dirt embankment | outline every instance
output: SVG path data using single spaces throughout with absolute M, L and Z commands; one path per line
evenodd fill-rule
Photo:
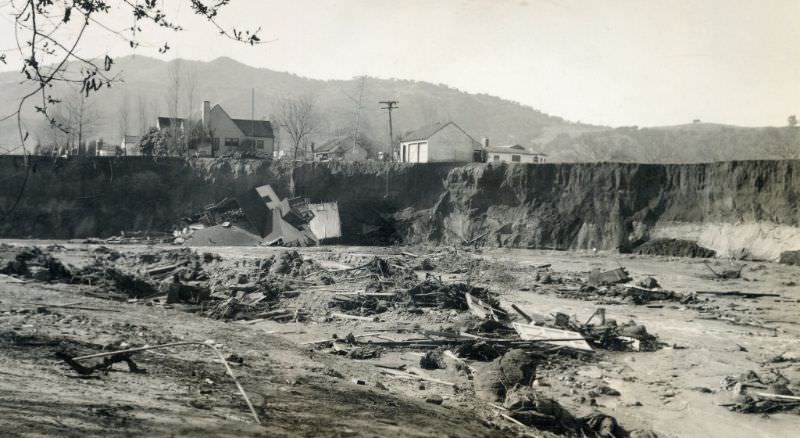
M 374 162 L 305 164 L 292 170 L 290 164 L 248 160 L 197 160 L 188 163 L 178 159 L 117 158 L 37 158 L 27 180 L 21 157 L 1 157 L 0 166 L 4 180 L 0 193 L 0 236 L 66 238 L 115 235 L 124 230 L 170 231 L 177 220 L 208 204 L 257 185 L 271 184 L 282 197 L 295 193 L 315 201 L 339 201 L 345 243 L 376 244 L 395 243 L 477 243 L 490 246 L 571 249 L 609 249 L 633 247 L 651 238 L 678 238 L 694 240 L 722 256 L 747 254 L 759 258 L 777 258 L 781 251 L 800 248 L 800 217 L 797 200 L 800 196 L 800 161 L 753 161 L 686 165 L 594 164 L 496 165 L 470 164 L 388 165 Z M 23 185 L 25 189 L 16 208 L 7 217 Z
M 800 247 L 800 231 L 797 199 L 800 194 L 800 161 L 754 161 L 689 165 L 595 164 L 562 164 L 519 166 L 466 166 L 451 170 L 444 184 L 446 190 L 428 216 L 431 233 L 425 237 L 408 232 L 407 240 L 418 241 L 432 240 L 453 243 L 480 241 L 492 246 L 569 249 L 601 249 L 630 248 L 654 237 L 693 238 L 723 256 L 748 254 L 756 257 L 775 258 L 783 250 Z

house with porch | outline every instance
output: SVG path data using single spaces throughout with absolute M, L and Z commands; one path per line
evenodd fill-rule
M 481 145 L 462 129 L 452 121 L 424 126 L 411 132 L 402 137 L 397 155 L 398 161 L 409 163 L 450 162 L 474 162 L 475 151 L 481 150 Z

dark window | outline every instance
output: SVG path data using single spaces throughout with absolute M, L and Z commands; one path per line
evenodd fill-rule
M 493 160 L 493 161 L 498 162 L 496 161 L 500 161 L 500 159 L 499 155 L 494 155 Z
M 238 146 L 239 144 L 239 138 L 225 138 L 225 146 Z
M 512 155 L 512 162 L 520 162 L 521 160 L 521 156 L 519 155 Z
M 264 147 L 264 141 L 262 140 L 256 140 L 256 148 L 261 149 L 265 148 Z
M 216 137 L 212 139 L 212 149 L 214 150 L 218 150 L 220 146 L 220 138 L 216 138 Z

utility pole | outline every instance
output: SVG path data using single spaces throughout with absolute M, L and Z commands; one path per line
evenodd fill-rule
M 386 160 L 391 162 L 392 158 L 393 133 L 392 118 L 392 110 L 399 108 L 398 101 L 390 100 L 386 101 L 380 101 L 379 103 L 386 106 L 380 108 L 388 111 L 389 131 L 389 142 L 387 148 L 387 155 Z M 389 179 L 390 171 L 389 167 L 387 167 L 385 195 L 388 199 L 389 193 Z
M 392 112 L 395 109 L 399 109 L 398 101 L 389 100 L 391 101 L 381 101 L 378 103 L 386 105 L 380 109 L 388 110 L 389 132 L 389 141 L 387 149 L 387 156 L 390 161 L 391 159 L 391 151 L 393 140 Z

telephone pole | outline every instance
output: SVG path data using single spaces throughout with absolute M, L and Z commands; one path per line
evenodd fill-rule
M 398 101 L 390 100 L 385 101 L 380 101 L 379 103 L 386 106 L 380 108 L 388 111 L 389 131 L 389 142 L 387 148 L 386 156 L 385 160 L 392 162 L 393 129 L 392 122 L 392 110 L 399 108 Z M 388 166 L 385 181 L 385 197 L 388 198 L 389 194 L 389 183 L 390 169 Z
M 391 160 L 391 151 L 393 140 L 392 112 L 395 109 L 399 108 L 398 103 L 398 101 L 391 100 L 387 101 L 382 101 L 378 102 L 386 106 L 382 107 L 380 108 L 388 111 L 389 131 L 389 141 L 387 151 L 387 159 Z

